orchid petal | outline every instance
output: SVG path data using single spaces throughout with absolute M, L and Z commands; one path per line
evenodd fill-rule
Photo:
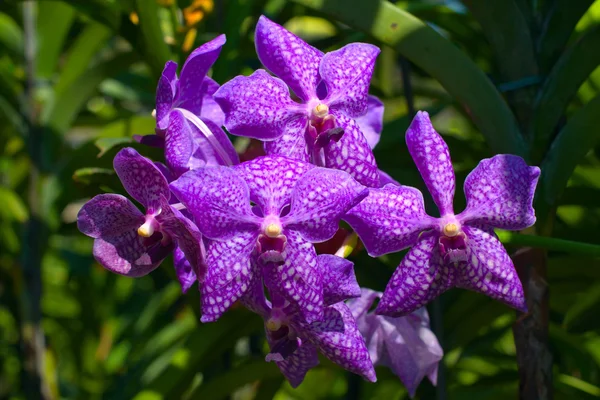
M 310 164 L 278 156 L 263 156 L 236 166 L 234 168 L 245 181 L 249 188 L 250 192 L 250 199 L 260 206 L 264 215 L 280 215 L 282 208 L 290 203 L 293 188 L 314 166 Z
M 206 261 L 208 268 L 205 280 L 201 288 L 202 308 L 201 322 L 214 322 L 236 301 L 247 293 L 254 277 L 254 273 L 251 263 L 251 254 L 255 246 L 257 232 L 245 231 L 247 232 L 238 232 L 236 237 L 223 241 L 209 241 L 206 251 L 207 255 Z
M 466 178 L 464 188 L 467 201 L 467 208 L 458 217 L 461 222 L 471 225 L 486 224 L 497 228 L 513 230 L 520 230 L 532 226 L 536 219 L 532 204 L 536 186 L 541 170 L 537 167 L 529 167 L 521 157 L 510 155 L 497 155 L 491 158 L 482 160 L 479 164 Z
M 438 207 L 441 215 L 453 214 L 453 201 L 455 190 L 455 177 L 447 145 L 441 136 L 437 133 L 432 125 L 427 112 L 419 111 L 413 120 L 406 133 L 406 142 L 410 153 L 435 203 Z
M 178 175 L 186 172 L 189 168 L 188 164 L 194 148 L 192 138 L 192 128 L 181 112 L 175 110 L 171 112 L 168 128 L 165 134 L 165 159 L 169 168 Z
M 168 115 L 171 109 L 175 92 L 174 87 L 177 80 L 176 73 L 177 67 L 177 63 L 168 60 L 164 68 L 158 83 L 156 95 L 156 120 L 160 128 L 163 129 L 168 121 L 165 119 Z M 164 118 L 165 122 L 162 122 Z
M 103 194 L 96 196 L 86 203 L 83 206 L 78 213 L 77 218 L 78 229 L 84 234 L 93 238 L 116 236 L 120 235 L 126 232 L 134 230 L 144 223 L 145 219 L 144 215 L 137 209 L 133 203 L 123 196 L 116 194 Z
M 338 50 L 327 53 L 323 56 L 319 69 L 320 74 L 327 87 L 328 96 L 324 101 L 328 104 L 330 108 L 342 110 L 350 116 L 354 118 L 365 114 L 367 107 L 368 92 L 376 58 L 380 52 L 379 48 L 373 45 L 364 43 L 351 43 Z
M 200 91 L 203 95 L 202 102 L 202 108 L 200 114 L 200 116 L 203 120 L 208 119 L 214 122 L 218 126 L 220 127 L 224 125 L 224 114 L 217 102 L 214 100 L 213 95 L 220 87 L 218 83 L 209 77 L 204 77 Z
M 277 361 L 276 363 L 279 368 L 292 387 L 295 388 L 299 386 L 303 381 L 307 372 L 319 364 L 317 349 L 310 343 L 303 342 L 293 354 L 292 354 L 283 361 Z
M 324 299 L 323 301 L 325 305 L 330 305 L 353 298 L 361 296 L 361 289 L 357 282 L 354 272 L 354 267 L 353 263 L 343 258 L 327 254 L 317 256 L 318 267 L 322 276 Z
M 141 144 L 151 147 L 160 148 L 164 148 L 165 144 L 165 140 L 163 136 L 158 135 L 154 134 L 149 134 L 147 135 L 133 135 L 133 139 L 137 142 Z
M 193 215 L 200 232 L 208 238 L 224 240 L 235 238 L 239 232 L 254 229 L 258 231 L 260 220 L 253 215 L 250 206 L 250 199 L 248 187 L 242 178 L 233 170 L 226 167 L 218 166 L 188 171 L 175 181 L 171 183 L 171 188 L 177 197 Z
M 345 131 L 338 142 L 332 141 L 324 148 L 325 162 L 325 166 L 329 168 L 339 169 L 347 172 L 353 176 L 357 181 L 366 186 L 375 187 L 379 186 L 379 175 L 375 159 L 367 141 L 360 129 L 357 123 L 346 115 L 338 111 L 332 111 L 331 114 L 334 115 L 337 125 Z
M 306 43 L 301 39 L 284 28 L 261 15 L 257 24 L 255 34 L 255 45 L 258 56 L 263 65 L 287 84 L 299 98 L 305 101 L 316 97 L 316 88 L 319 81 L 319 65 L 323 56 L 322 52 Z
M 293 127 L 288 129 L 287 124 L 297 116 L 303 114 L 298 104 L 291 100 L 288 89 L 284 82 L 271 76 L 265 70 L 258 70 L 249 76 L 238 76 L 222 85 L 214 95 L 215 100 L 221 107 L 225 115 L 224 125 L 230 133 L 240 136 L 244 136 L 261 140 L 274 140 L 289 130 L 295 131 Z
M 426 304 L 454 285 L 455 281 L 455 269 L 451 266 L 445 265 L 439 250 L 439 236 L 435 233 L 431 232 L 422 236 L 417 243 L 405 256 L 392 276 L 376 309 L 377 314 L 395 317 L 403 316 L 410 313 Z
M 311 242 L 321 242 L 332 238 L 338 229 L 340 218 L 349 210 L 367 196 L 369 190 L 357 182 L 348 174 L 342 171 L 317 167 L 307 172 L 296 184 L 292 193 L 291 209 L 289 214 L 281 219 L 282 224 L 292 230 L 298 231 L 305 239 Z
M 179 83 L 179 88 L 175 102 L 174 107 L 184 108 L 197 115 L 201 114 L 203 96 L 202 85 L 207 73 L 218 57 L 222 47 L 226 43 L 225 35 L 219 35 L 214 39 L 205 43 L 193 51 L 188 57 L 182 68 Z
M 176 274 L 178 280 L 182 288 L 183 293 L 186 293 L 197 281 L 197 277 L 191 265 L 187 260 L 185 254 L 180 248 L 176 248 L 173 254 L 173 261 Z
M 166 179 L 152 161 L 142 156 L 134 148 L 125 148 L 118 152 L 113 161 L 113 166 L 125 189 L 131 196 L 145 207 L 147 213 L 152 214 L 160 212 L 161 197 L 170 198 L 170 193 L 168 183 Z
M 263 142 L 266 155 L 279 155 L 306 162 L 310 162 L 310 157 L 305 135 L 308 121 L 307 118 L 299 117 L 289 121 L 287 124 L 283 135 L 275 140 Z
M 321 319 L 323 315 L 323 288 L 321 278 L 321 273 L 317 265 L 317 257 L 313 245 L 302 238 L 297 232 L 283 230 L 287 240 L 282 256 L 285 262 L 279 264 L 273 263 L 265 263 L 262 268 L 265 285 L 271 290 L 281 294 L 303 317 L 306 321 L 311 322 Z
M 381 188 L 388 184 L 392 184 L 397 186 L 401 186 L 402 185 L 398 182 L 388 174 L 385 172 L 381 170 L 379 170 L 379 187 Z
M 264 291 L 263 282 L 260 277 L 254 276 L 245 295 L 240 298 L 240 302 L 251 311 L 259 315 L 265 319 L 269 319 L 271 308 L 271 303 L 266 299 Z
M 367 110 L 365 114 L 355 118 L 355 120 L 364 136 L 365 137 L 370 148 L 373 150 L 379 141 L 383 127 L 384 104 L 376 96 L 369 95 L 367 101 Z
M 525 312 L 527 308 L 522 286 L 512 261 L 501 243 L 492 231 L 487 232 L 476 227 L 464 226 L 464 232 L 467 237 L 468 263 L 464 268 L 460 269 L 457 286 L 463 288 L 479 292 L 504 303 L 518 310 Z
M 397 186 L 389 184 L 380 189 L 369 189 L 369 195 L 355 207 L 348 212 L 343 218 L 356 232 L 372 257 L 376 257 L 389 253 L 396 252 L 413 245 L 417 242 L 420 233 L 434 226 L 436 221 L 425 213 L 423 197 L 420 191 L 414 188 L 406 186 Z
M 223 165 L 227 166 L 234 165 L 239 163 L 239 158 L 231 142 L 224 131 L 212 121 L 207 119 L 201 119 L 212 135 L 212 140 L 208 140 L 205 134 L 200 133 L 200 130 L 195 126 L 193 126 L 192 135 L 195 150 L 192 156 L 192 163 L 202 163 L 202 166 L 210 166 Z

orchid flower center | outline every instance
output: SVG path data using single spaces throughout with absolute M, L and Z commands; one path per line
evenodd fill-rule
M 459 226 L 455 223 L 447 223 L 443 228 L 443 234 L 448 237 L 455 237 L 460 231 L 460 230 Z
M 151 237 L 158 229 L 159 231 L 159 224 L 154 217 L 154 215 L 147 215 L 146 218 L 145 222 L 139 227 L 137 231 L 138 235 L 147 238 Z
M 275 238 L 282 234 L 282 226 L 276 223 L 269 223 L 264 230 L 265 235 L 269 237 L 270 238 Z
M 287 240 L 286 236 L 283 233 L 283 228 L 278 216 L 268 215 L 263 222 L 261 232 L 257 239 L 257 247 L 259 255 L 259 260 L 263 263 L 269 263 L 271 262 L 278 263 L 283 261 L 282 253 L 284 250 Z
M 446 216 L 442 218 L 441 234 L 439 241 L 439 246 L 440 250 L 445 262 L 456 263 L 467 260 L 467 238 L 464 232 L 462 231 L 460 222 L 453 216 Z
M 282 321 L 278 318 L 275 318 L 271 317 L 271 319 L 270 317 L 266 323 L 266 326 L 268 330 L 274 332 L 280 329 L 282 325 Z
M 329 108 L 326 104 L 320 103 L 312 110 L 312 115 L 317 119 L 322 119 L 326 117 L 329 113 Z

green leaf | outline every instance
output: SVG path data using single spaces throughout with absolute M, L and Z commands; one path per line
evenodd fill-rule
M 554 141 L 541 167 L 542 173 L 538 195 L 537 202 L 542 208 L 541 216 L 545 213 L 549 207 L 555 206 L 577 164 L 582 161 L 584 157 L 600 140 L 600 102 L 600 96 L 598 96 L 573 114 Z
M 299 3 L 335 18 L 341 22 L 368 33 L 381 42 L 394 48 L 400 53 L 438 80 L 450 94 L 462 104 L 484 136 L 494 152 L 526 155 L 526 145 L 519 131 L 515 118 L 510 109 L 492 83 L 480 69 L 463 53 L 453 44 L 439 34 L 433 29 L 412 15 L 398 8 L 387 1 L 372 1 L 354 2 L 350 8 L 345 0 L 293 0 Z
M 94 142 L 100 151 L 97 157 L 101 157 L 113 148 L 120 145 L 127 143 L 132 143 L 132 139 L 128 137 L 107 137 L 103 138 L 99 138 Z
M 156 1 L 140 0 L 136 0 L 136 10 L 139 17 L 139 24 L 143 37 L 143 47 L 142 51 L 155 76 L 160 76 L 166 62 L 172 58 L 169 48 L 165 42 L 163 33 L 161 29 L 158 13 L 159 7 Z
M 596 283 L 579 296 L 579 300 L 568 310 L 565 316 L 563 324 L 569 332 L 585 332 L 591 330 L 600 328 L 600 321 L 597 317 L 600 304 L 600 284 Z
M 22 59 L 24 46 L 23 41 L 23 34 L 19 26 L 11 17 L 4 13 L 0 13 L 0 45 L 7 50 L 10 55 L 18 59 Z
M 38 7 L 37 27 L 38 41 L 37 46 L 38 52 L 36 62 L 37 76 L 46 78 L 50 78 L 54 73 L 64 45 L 65 40 L 73 22 L 75 15 L 75 10 L 69 5 L 65 3 L 56 1 L 43 1 L 37 3 Z
M 91 168 L 84 168 L 76 170 L 73 175 L 73 179 L 78 182 L 84 183 L 86 184 L 99 183 L 106 180 L 106 178 L 111 177 L 115 175 L 114 171 L 110 169 L 90 167 Z
M 561 56 L 548 76 L 537 98 L 532 125 L 534 132 L 534 143 L 531 150 L 535 152 L 533 160 L 540 160 L 545 153 L 555 130 L 569 103 L 576 94 L 578 89 L 600 63 L 600 23 L 592 28 Z
M 4 219 L 9 220 L 14 220 L 20 222 L 25 222 L 28 218 L 29 214 L 27 208 L 24 203 L 18 195 L 13 191 L 4 187 L 0 187 L 0 204 L 2 204 L 2 207 L 0 207 L 0 214 Z
M 120 26 L 120 12 L 119 3 L 114 1 L 100 0 L 62 0 L 65 2 L 70 4 L 75 9 L 83 14 L 108 27 L 113 31 L 117 31 Z

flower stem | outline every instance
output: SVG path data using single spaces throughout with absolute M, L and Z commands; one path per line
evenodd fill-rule
M 507 231 L 498 230 L 496 233 L 503 244 L 508 244 L 518 246 L 539 248 L 568 253 L 596 257 L 600 257 L 600 245 L 579 242 L 543 236 L 530 235 Z

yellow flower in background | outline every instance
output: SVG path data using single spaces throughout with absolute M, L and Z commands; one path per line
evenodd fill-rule
M 182 48 L 186 52 L 191 49 L 195 41 L 197 34 L 197 30 L 195 26 L 209 13 L 214 9 L 214 0 L 194 0 L 191 5 L 183 9 L 183 16 L 185 24 L 184 30 L 187 30 L 183 43 Z

